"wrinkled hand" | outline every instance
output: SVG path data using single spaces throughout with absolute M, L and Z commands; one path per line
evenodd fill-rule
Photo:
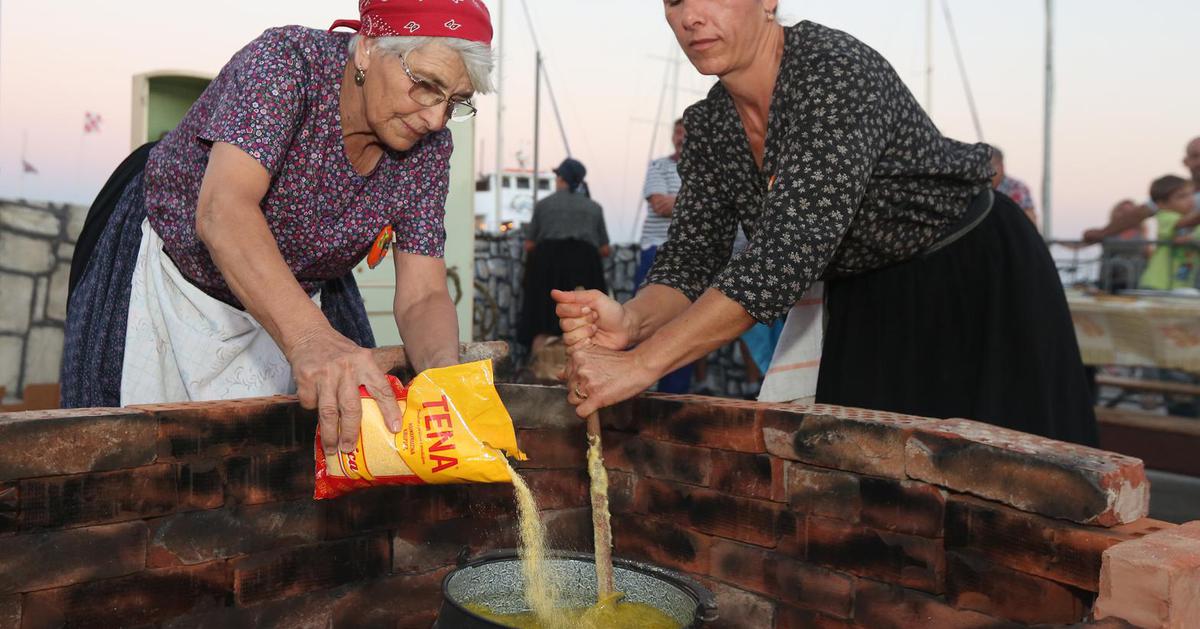
M 359 386 L 363 384 L 378 403 L 386 425 L 395 433 L 400 429 L 400 416 L 394 393 L 385 375 L 375 363 L 371 351 L 361 347 L 330 328 L 307 336 L 292 346 L 286 354 L 291 365 L 301 404 L 306 409 L 317 409 L 322 446 L 327 455 L 334 455 L 339 449 L 343 452 L 353 452 L 357 444 L 362 416 Z
M 617 351 L 594 346 L 577 350 L 570 357 L 565 374 L 568 391 L 568 401 L 575 406 L 578 417 L 586 418 L 589 414 L 631 398 L 647 390 L 659 377 L 632 351 Z
M 569 353 L 592 345 L 614 350 L 624 350 L 632 343 L 632 333 L 624 307 L 604 293 L 596 290 L 580 291 L 563 291 L 553 290 L 551 296 L 557 302 L 556 313 L 560 320 L 560 326 L 563 331 L 563 340 Z

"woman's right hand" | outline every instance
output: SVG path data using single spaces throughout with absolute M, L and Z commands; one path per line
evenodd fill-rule
M 378 404 L 386 426 L 393 432 L 399 432 L 401 418 L 394 393 L 385 375 L 376 364 L 370 350 L 363 348 L 331 328 L 304 335 L 287 349 L 286 355 L 291 365 L 301 404 L 306 409 L 317 409 L 322 446 L 327 455 L 336 454 L 339 449 L 343 452 L 353 452 L 358 443 L 362 413 L 359 385 L 364 385 Z
M 550 295 L 557 302 L 556 313 L 559 318 L 565 344 L 569 352 L 575 348 L 597 346 L 613 350 L 626 350 L 633 342 L 633 324 L 625 307 L 599 290 L 575 291 L 565 291 L 553 290 Z

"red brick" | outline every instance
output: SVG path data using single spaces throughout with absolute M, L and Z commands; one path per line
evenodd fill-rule
M 20 481 L 20 527 L 25 530 L 47 528 L 63 528 L 147 518 L 168 514 L 175 510 L 179 501 L 176 466 L 169 464 L 160 464 L 119 471 L 37 478 Z
M 907 446 L 907 472 L 910 477 L 960 492 L 967 493 L 1049 517 L 1102 526 L 1111 526 L 1135 521 L 1147 515 L 1149 504 L 1149 486 L 1140 460 L 1126 456 L 1044 438 L 968 420 L 947 420 L 930 423 L 914 432 Z
M 586 467 L 586 454 L 587 446 L 586 433 L 583 422 L 576 422 L 572 428 L 525 430 L 517 431 L 518 443 L 522 451 L 528 456 L 528 460 L 517 465 L 518 469 L 581 469 Z
M 388 577 L 354 589 L 334 603 L 332 629 L 365 629 L 384 628 L 391 629 L 414 621 L 414 617 L 419 617 L 431 612 L 436 613 L 441 605 L 441 582 L 449 568 L 421 575 Z M 427 629 L 430 625 L 426 623 L 420 627 Z
M 153 567 L 192 565 L 283 547 L 310 544 L 318 540 L 318 508 L 310 499 L 292 502 L 250 506 L 233 506 L 221 509 L 182 513 L 151 521 L 147 563 Z
M 863 579 L 857 581 L 854 605 L 854 620 L 857 625 L 872 629 L 1015 629 L 1021 625 L 968 610 L 958 610 L 931 596 L 911 590 Z
M 546 531 L 548 546 L 553 549 L 590 553 L 594 552 L 594 529 L 591 508 L 577 508 L 543 512 L 542 516 Z
M 228 607 L 182 616 L 162 623 L 162 629 L 275 628 L 300 629 L 330 629 L 333 617 L 333 606 L 346 592 L 346 587 L 333 590 L 309 593 L 302 596 L 275 602 L 260 603 L 250 607 Z
M 1096 619 L 1119 618 L 1140 627 L 1154 627 L 1187 628 L 1200 626 L 1200 525 L 1194 524 L 1161 531 L 1113 546 L 1104 553 L 1100 592 L 1094 611 Z
M 276 396 L 250 399 L 132 406 L 158 417 L 158 448 L 160 456 L 178 458 L 201 455 L 209 458 L 225 456 L 258 448 L 300 448 L 311 454 L 313 441 L 303 439 L 296 429 L 301 414 L 299 406 L 294 397 Z M 310 413 L 302 423 L 314 423 Z
M 386 533 L 267 552 L 231 562 L 235 600 L 240 605 L 247 605 L 262 601 L 300 595 L 312 591 L 334 587 L 379 576 L 387 571 L 391 557 L 390 544 Z
M 997 564 L 1092 592 L 1098 591 L 1102 554 L 1107 548 L 1139 534 L 1139 527 L 1133 525 L 1111 529 L 1084 526 L 1019 511 L 997 504 L 962 496 L 951 496 L 947 505 L 946 532 L 946 549 L 974 552 Z
M 823 518 L 811 517 L 807 519 L 806 559 L 810 562 L 853 574 L 935 594 L 943 593 L 945 578 L 945 558 L 941 540 L 911 536 Z
M 121 576 L 142 570 L 145 566 L 147 531 L 145 524 L 141 521 L 43 533 L 32 533 L 0 538 L 0 594 L 15 592 L 27 592 L 70 585 L 81 582 Z
M 712 468 L 712 450 L 675 444 L 632 436 L 627 436 L 612 444 L 604 443 L 606 465 L 643 476 L 701 486 L 708 486 Z
M 830 406 L 793 407 L 775 407 L 764 411 L 763 429 L 767 450 L 773 455 L 825 468 L 896 479 L 905 479 L 905 444 L 915 427 L 929 420 L 893 414 Z
M 229 596 L 230 588 L 227 567 L 223 561 L 198 566 L 147 571 L 121 578 L 94 582 L 72 587 L 36 592 L 25 596 L 24 628 L 59 626 L 86 628 L 129 627 L 143 626 L 202 610 L 222 607 Z
M 68 409 L 64 410 L 19 412 L 0 414 L 0 441 L 5 447 L 5 454 L 0 459 L 0 481 L 37 477 L 104 471 L 147 465 L 155 461 L 157 422 L 152 416 L 128 409 Z
M 468 513 L 470 504 L 465 499 L 465 489 L 460 486 L 381 486 L 354 492 L 334 499 L 318 501 L 317 506 L 320 523 L 320 535 L 322 539 L 335 539 L 360 535 L 365 532 L 390 529 L 409 522 L 436 521 L 460 516 L 450 514 L 441 518 L 443 505 L 437 499 L 444 493 L 452 494 L 457 499 L 462 495 L 462 513 Z
M 862 477 L 860 481 L 860 492 L 862 499 L 862 523 L 873 528 L 926 537 L 942 537 L 945 516 L 946 494 L 939 488 L 920 482 Z
M 765 453 L 762 431 L 761 406 L 755 403 L 721 398 L 656 394 L 646 394 L 634 399 L 632 413 L 640 428 L 640 433 L 644 438 L 667 440 L 687 445 L 706 446 L 719 445 L 721 449 L 753 453 Z
M 685 523 L 698 531 L 766 547 L 774 547 L 781 537 L 795 535 L 796 518 L 785 506 L 777 503 L 735 497 L 710 490 L 690 487 L 651 479 L 642 479 L 636 490 L 636 510 L 641 513 Z
M 741 453 L 715 450 L 712 453 L 712 477 L 709 485 L 712 489 L 737 496 L 782 502 L 786 500 L 784 493 L 784 461 L 770 455 Z
M 634 509 L 635 491 L 637 477 L 632 474 L 611 469 L 608 469 L 610 513 L 628 512 Z
M 517 524 L 514 518 L 460 518 L 438 522 L 424 521 L 413 521 L 399 527 L 392 539 L 393 559 L 392 572 L 405 574 L 419 574 L 444 567 L 488 551 L 517 546 Z
M 0 536 L 16 532 L 19 525 L 18 519 L 19 515 L 19 484 L 15 483 L 0 483 Z
M 794 608 L 784 605 L 778 607 L 774 629 L 857 629 L 857 625 L 849 621 L 828 616 L 813 611 Z M 748 629 L 755 625 L 747 625 Z M 765 627 L 771 625 L 757 625 Z
M 1029 624 L 1067 624 L 1081 621 L 1091 606 L 1093 595 L 1072 587 L 1003 567 L 971 554 L 953 552 L 947 554 L 947 600 L 957 608 L 976 611 L 992 616 Z
M 225 471 L 227 486 L 227 498 L 231 503 L 254 504 L 289 500 L 313 496 L 315 472 L 312 450 L 298 450 L 256 454 L 251 456 L 235 456 L 226 460 Z
M 712 574 L 716 578 L 744 589 L 759 593 L 779 602 L 845 619 L 850 617 L 853 595 L 853 577 L 798 561 L 760 548 L 717 539 L 712 546 Z
M 800 514 L 821 516 L 857 523 L 861 517 L 862 505 L 859 476 L 844 472 L 820 469 L 789 462 L 785 464 L 786 486 L 789 504 Z
M 177 466 L 180 507 L 187 509 L 213 509 L 221 507 L 224 503 L 225 480 L 222 463 L 211 459 L 211 461 L 195 461 Z
M 564 386 L 552 386 L 497 383 L 496 388 L 516 427 L 521 430 L 532 429 L 571 429 L 583 423 L 567 400 L 567 392 Z
M 540 510 L 548 510 L 565 509 L 590 506 L 590 480 L 585 470 L 568 471 L 560 470 L 532 470 L 522 475 L 534 496 Z
M 0 596 L 0 629 L 20 629 L 22 612 L 22 596 L 19 594 L 11 594 L 13 595 Z
M 709 579 L 700 581 L 714 595 L 719 616 L 717 620 L 706 625 L 706 629 L 760 629 L 773 627 L 776 606 L 774 602 L 762 596 Z
M 651 563 L 678 570 L 700 574 L 708 574 L 710 550 L 713 538 L 686 529 L 668 521 L 638 515 L 612 514 L 612 524 L 614 547 L 614 555 Z

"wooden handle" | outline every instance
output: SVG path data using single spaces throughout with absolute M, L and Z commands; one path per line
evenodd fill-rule
M 481 342 L 465 343 L 460 345 L 460 361 L 465 362 L 473 362 L 486 359 L 501 360 L 509 355 L 509 348 L 507 343 L 503 341 L 489 341 Z M 372 349 L 373 356 L 376 363 L 384 372 L 394 374 L 412 368 L 403 345 L 379 347 Z
M 589 447 L 595 450 L 589 457 L 589 473 L 592 478 L 590 495 L 591 499 L 594 531 L 594 546 L 598 593 L 598 601 L 603 602 L 613 595 L 615 589 L 612 562 L 612 540 L 611 523 L 607 490 L 607 472 L 603 466 L 602 453 L 601 430 L 598 411 L 589 415 L 587 419 L 587 428 Z M 591 456 L 596 457 L 593 463 Z

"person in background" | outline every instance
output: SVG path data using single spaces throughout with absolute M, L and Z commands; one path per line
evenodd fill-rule
M 1100 288 L 1109 292 L 1119 292 L 1137 287 L 1138 282 L 1153 248 L 1145 243 L 1148 238 L 1147 228 L 1144 221 L 1139 220 L 1137 224 L 1104 240 L 1101 262 Z M 1122 222 L 1125 216 L 1135 215 L 1140 211 L 1134 201 L 1126 199 L 1115 205 L 1110 214 L 1110 223 Z
M 672 141 L 674 152 L 670 155 L 652 161 L 648 166 L 644 188 L 644 195 L 649 207 L 642 231 L 640 259 L 635 276 L 635 286 L 640 288 L 652 266 L 659 247 L 667 241 L 677 195 L 681 186 L 681 181 L 678 171 L 678 163 L 686 136 L 682 118 L 674 122 Z M 656 385 L 659 392 L 684 394 L 690 391 L 694 365 L 689 364 L 664 376 Z
M 1106 227 L 1087 230 L 1083 236 L 1084 242 L 1090 244 L 1099 243 L 1138 225 L 1156 214 L 1159 209 L 1155 201 L 1151 199 L 1142 205 L 1136 207 L 1136 211 L 1122 212 L 1119 217 L 1115 213 Z M 1186 146 L 1182 163 L 1189 170 L 1192 184 L 1196 190 L 1194 197 L 1196 207 L 1200 208 L 1200 136 L 1196 136 Z M 1181 218 L 1175 227 L 1178 229 L 1200 225 L 1200 214 Z
M 535 353 L 551 338 L 561 333 L 550 291 L 556 289 L 569 291 L 580 287 L 608 292 L 601 259 L 611 253 L 602 207 L 590 198 L 585 180 L 587 168 L 577 160 L 568 157 L 554 171 L 557 176 L 555 192 L 538 202 L 526 231 L 524 247 L 527 254 L 521 315 L 518 325 L 518 341 Z
M 1005 165 L 1005 157 L 1003 151 L 997 147 L 992 146 L 991 164 L 995 172 L 992 178 L 992 185 L 995 190 L 1009 197 L 1019 206 L 1032 223 L 1037 224 L 1037 215 L 1032 193 L 1025 183 L 1007 175 Z
M 1169 174 L 1154 181 L 1150 189 L 1150 196 L 1159 209 L 1156 215 L 1158 226 L 1157 238 L 1159 242 L 1141 279 L 1140 288 L 1153 290 L 1171 290 L 1179 288 L 1191 288 L 1195 286 L 1200 255 L 1195 248 L 1191 230 L 1196 221 L 1195 187 L 1191 181 Z

